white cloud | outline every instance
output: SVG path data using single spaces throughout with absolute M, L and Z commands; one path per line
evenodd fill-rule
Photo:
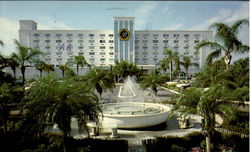
M 168 6 L 164 8 L 162 12 L 165 13 L 169 10 L 169 7 Z
M 213 17 L 210 18 L 206 20 L 200 24 L 197 25 L 191 28 L 190 30 L 207 30 L 212 23 L 218 22 L 222 22 L 230 24 L 240 19 L 247 18 L 249 18 L 249 5 L 245 5 L 247 4 L 245 2 L 241 7 L 240 9 L 235 12 L 230 11 L 232 10 L 226 9 L 220 9 L 217 16 Z
M 43 30 L 62 30 L 60 29 L 65 30 L 72 30 L 76 28 L 71 27 L 64 22 L 60 21 L 54 20 L 52 18 L 45 16 L 39 16 L 37 19 L 38 24 L 39 22 L 38 27 L 38 29 Z
M 19 21 L 17 20 L 13 20 L 8 18 L 0 17 L 0 40 L 4 42 L 4 48 L 0 47 L 0 53 L 4 55 L 10 55 L 13 51 L 14 53 L 16 48 L 14 44 L 14 39 L 20 40 L 19 39 L 18 35 L 19 25 Z M 61 21 L 53 21 L 51 18 L 47 17 L 37 17 L 39 18 L 35 21 L 38 23 L 38 30 L 54 30 L 56 29 L 61 30 L 59 29 L 66 30 L 70 30 L 74 29 L 65 23 Z
M 0 41 L 1 39 L 4 43 L 4 47 L 2 48 L 1 46 L 0 51 L 0 53 L 6 55 L 8 55 L 15 51 L 14 39 L 18 39 L 18 32 L 19 26 L 18 21 L 12 20 L 2 17 L 0 17 Z
M 163 28 L 163 30 L 180 30 L 181 27 L 183 27 L 183 23 L 181 22 L 182 23 L 173 24 L 169 27 Z
M 135 17 L 136 15 L 136 22 L 135 26 L 137 26 L 134 28 L 139 29 L 143 29 L 147 28 L 147 24 L 151 21 L 149 21 L 151 14 L 157 6 L 157 4 L 158 3 L 150 1 L 152 2 L 146 2 L 137 9 L 133 14 Z

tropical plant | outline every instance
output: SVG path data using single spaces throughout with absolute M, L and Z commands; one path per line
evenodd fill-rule
M 225 100 L 231 92 L 225 87 L 222 86 L 217 84 L 217 85 L 210 86 L 210 88 L 209 89 L 205 91 L 202 89 L 193 88 L 184 90 L 177 98 L 177 102 L 172 108 L 170 113 L 170 117 L 177 113 L 181 116 L 185 117 L 191 114 L 193 114 L 200 115 L 204 120 L 204 125 L 203 129 L 205 132 L 206 142 L 206 146 L 207 152 L 211 152 L 211 136 L 214 130 L 215 126 L 215 116 L 216 114 L 220 115 L 225 119 L 234 119 L 236 114 L 234 107 Z
M 74 60 L 73 63 L 76 64 L 77 71 L 77 75 L 79 75 L 79 67 L 83 67 L 86 66 L 90 67 L 90 64 L 88 64 L 84 56 L 80 55 L 78 56 L 74 56 Z
M 0 117 L 2 121 L 4 134 L 7 132 L 8 124 L 9 115 L 10 109 L 8 105 L 13 102 L 14 97 L 12 91 L 12 89 L 10 85 L 6 83 L 5 83 L 0 86 Z
M 35 68 L 38 70 L 39 70 L 40 74 L 40 78 L 42 78 L 42 73 L 44 69 L 45 71 L 46 65 L 46 63 L 42 61 L 38 61 L 40 62 L 36 62 Z
M 228 71 L 231 75 L 231 79 L 235 82 L 236 82 L 237 87 L 240 87 L 249 86 L 249 58 L 242 58 L 244 59 L 240 59 L 235 62 L 234 63 L 234 64 L 230 66 Z
M 100 68 L 94 68 L 92 69 L 82 77 L 83 81 L 87 82 L 87 86 L 88 85 L 93 88 L 95 88 L 98 93 L 99 93 L 101 99 L 103 91 L 114 88 L 115 86 L 114 77 L 113 79 L 112 75 L 109 70 L 104 69 Z
M 132 63 L 130 63 L 126 61 L 123 60 L 119 62 L 116 59 L 115 64 L 115 65 L 112 69 L 113 72 L 119 77 L 123 79 L 123 81 L 129 76 L 136 75 L 140 70 L 137 66 Z
M 7 59 L 7 62 L 9 63 L 7 63 L 10 68 L 12 69 L 14 77 L 16 78 L 16 68 L 19 67 L 19 64 L 15 59 L 14 60 L 12 56 L 11 58 Z
M 183 61 L 180 61 L 180 64 L 184 67 L 186 76 L 186 81 L 188 78 L 188 73 L 189 67 L 193 65 L 194 66 L 198 66 L 200 65 L 196 63 L 192 63 L 191 61 L 191 57 L 189 56 L 184 56 L 183 59 Z
M 173 75 L 173 71 L 174 73 L 173 69 L 173 65 L 175 65 L 175 73 L 179 73 L 180 69 L 179 64 L 180 66 L 179 57 L 179 56 L 171 50 L 164 50 L 163 52 L 167 57 L 164 58 L 164 60 L 165 62 L 170 64 L 170 81 L 172 81 Z
M 224 23 L 214 23 L 209 27 L 215 29 L 216 31 L 215 37 L 217 41 L 213 42 L 205 40 L 196 45 L 196 49 L 198 52 L 200 48 L 206 47 L 210 47 L 213 51 L 208 55 L 206 60 L 208 64 L 212 63 L 213 60 L 221 56 L 223 50 L 225 52 L 224 59 L 224 61 L 226 65 L 226 69 L 228 69 L 232 58 L 232 52 L 238 53 L 242 53 L 248 51 L 249 51 L 249 46 L 245 45 L 242 44 L 242 43 L 237 36 L 241 27 L 245 24 L 249 24 L 249 21 L 246 19 L 242 19 L 237 21 L 232 25 L 231 26 Z
M 230 78 L 230 72 L 229 74 L 226 70 L 225 72 L 226 67 L 225 63 L 221 60 L 219 60 L 213 63 L 209 66 L 205 66 L 203 70 L 195 74 L 196 82 L 198 87 L 208 87 L 212 85 L 218 84 L 230 87 L 235 88 L 235 84 L 232 80 L 228 79 Z
M 154 95 L 157 95 L 158 89 L 156 88 L 162 84 L 167 81 L 167 77 L 159 73 L 155 70 L 153 71 L 152 71 L 148 74 L 142 77 L 142 79 L 140 83 L 140 87 L 144 89 L 151 88 L 154 93 Z
M 159 61 L 157 65 L 158 65 L 158 70 L 163 71 L 163 73 L 166 73 L 167 69 L 169 69 L 169 63 L 167 59 L 167 58 L 162 59 L 164 60 Z
M 35 82 L 31 87 L 26 93 L 26 97 L 27 103 L 24 108 L 27 109 L 26 116 L 25 114 L 26 120 L 32 119 L 36 120 L 38 125 L 33 126 L 39 128 L 38 133 L 42 133 L 46 127 L 52 122 L 58 124 L 59 129 L 63 132 L 63 136 L 66 137 L 70 135 L 71 128 L 70 123 L 72 118 L 76 118 L 78 125 L 79 131 L 83 131 L 84 128 L 89 120 L 97 120 L 100 109 L 97 104 L 98 98 L 91 90 L 88 86 L 83 83 L 78 82 L 77 84 L 71 80 L 66 79 L 62 82 L 57 81 L 55 78 L 49 75 Z
M 31 62 L 35 60 L 36 58 L 37 60 L 37 56 L 43 54 L 38 50 L 23 46 L 16 40 L 14 41 L 17 47 L 17 51 L 18 51 L 17 53 L 13 53 L 12 55 L 13 59 L 17 61 L 20 65 L 21 66 L 21 70 L 23 82 L 24 85 L 25 79 L 25 72 L 27 65 L 28 62 Z
M 61 70 L 63 78 L 65 77 L 65 73 L 67 76 L 75 76 L 75 74 L 73 70 L 69 68 L 71 67 L 67 66 L 69 65 L 69 63 L 65 63 L 67 64 L 61 65 L 59 67 L 60 71 Z
M 44 71 L 46 71 L 49 75 L 50 71 L 54 71 L 54 69 L 53 65 L 48 64 L 44 64 Z

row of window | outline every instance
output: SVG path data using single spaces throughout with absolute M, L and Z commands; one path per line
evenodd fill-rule
M 60 40 L 55 40 L 55 43 L 61 43 L 64 41 Z M 44 43 L 49 43 L 53 41 L 50 40 L 44 40 Z M 33 43 L 38 43 L 41 41 L 37 40 L 33 40 Z M 65 41 L 68 43 L 73 43 L 73 40 L 69 40 Z M 98 42 L 102 43 L 106 43 L 106 41 L 105 40 L 101 40 Z M 89 43 L 95 43 L 95 40 L 89 40 Z M 81 40 L 78 40 L 78 43 L 82 43 L 85 41 Z M 108 43 L 114 43 L 114 41 L 113 40 L 109 40 Z
M 96 58 L 89 58 L 89 61 L 96 61 Z M 52 59 L 50 58 L 45 58 L 45 61 L 52 61 Z M 106 61 L 106 58 L 100 58 L 99 61 Z M 64 59 L 60 58 L 56 58 L 56 61 L 61 61 Z M 109 58 L 109 61 L 114 61 L 114 58 Z M 66 60 L 71 61 L 72 61 L 72 58 L 69 58 Z
M 106 55 L 106 52 L 99 52 L 99 55 Z M 62 52 L 56 52 L 56 55 L 61 55 L 64 53 Z M 95 52 L 90 52 L 87 54 L 91 55 L 95 55 Z M 73 52 L 67 52 L 67 55 L 73 55 Z M 49 52 L 46 52 L 45 55 L 50 55 L 53 53 Z M 79 55 L 84 55 L 84 52 L 78 52 Z M 110 52 L 107 54 L 111 55 L 114 55 L 114 52 Z
M 164 46 L 163 49 L 171 49 L 169 48 L 178 49 L 182 47 L 179 46 L 171 46 L 173 47 L 169 46 Z M 142 46 L 141 48 L 144 49 L 149 49 L 149 47 L 147 46 Z M 192 47 L 188 46 L 183 46 L 184 49 L 189 49 Z M 152 46 L 153 49 L 159 49 L 159 46 Z M 140 47 L 139 46 L 135 46 L 136 52 L 139 48 L 140 50 Z M 194 47 L 193 47 L 194 49 L 196 48 Z
M 167 40 L 164 40 L 161 42 L 165 43 L 169 43 L 171 41 Z M 152 40 L 153 43 L 159 43 L 159 40 Z M 181 41 L 177 40 L 173 40 L 173 43 L 178 43 Z M 148 40 L 142 40 L 142 43 L 148 43 Z M 182 41 L 185 43 L 189 43 L 191 41 L 187 40 Z M 201 41 L 197 40 L 194 40 L 194 43 L 198 43 Z M 135 43 L 139 43 L 140 41 L 139 40 L 135 40 Z
M 169 36 L 176 37 L 180 37 L 182 34 L 160 34 L 162 35 L 158 34 L 152 34 L 152 36 L 153 37 L 161 37 L 159 36 L 166 37 L 171 37 Z M 199 38 L 200 36 L 200 34 L 183 34 L 184 35 L 182 36 L 187 38 L 192 36 L 196 38 Z M 143 35 L 137 34 L 135 34 L 135 37 L 141 37 L 139 36 L 146 37 L 150 37 L 151 35 L 151 34 L 147 33 L 148 34 L 141 34 Z
M 50 37 L 51 35 L 55 35 L 56 37 L 60 37 L 65 34 L 59 33 L 54 34 L 46 33 L 43 35 L 46 37 Z M 71 37 L 75 34 L 68 33 L 64 35 L 68 36 L 66 37 Z M 38 33 L 34 33 L 33 36 L 36 37 L 40 36 L 40 34 Z M 95 37 L 95 34 L 90 34 L 92 33 L 88 34 L 89 37 Z M 105 34 L 99 34 L 99 37 L 104 37 L 107 35 Z M 79 37 L 83 37 L 84 35 L 85 34 L 80 34 L 82 33 L 76 35 Z M 112 37 L 115 35 L 111 34 L 108 34 L 108 37 Z
M 146 58 L 135 58 L 135 61 L 150 61 L 152 59 Z M 162 59 L 156 58 L 152 58 L 153 61 L 160 61 Z M 195 61 L 199 60 L 199 58 L 194 58 Z
M 68 45 L 66 49 L 67 51 L 68 49 L 68 51 L 73 49 L 73 46 L 72 45 Z M 62 46 L 56 46 L 56 49 L 60 50 L 64 50 L 66 48 L 62 48 Z M 44 49 L 50 49 L 53 47 L 49 46 L 44 46 Z M 99 49 L 106 49 L 106 47 L 104 46 L 100 46 Z M 84 46 L 78 46 L 78 49 L 84 49 Z M 95 49 L 95 46 L 89 46 L 89 49 Z M 34 48 L 38 49 L 41 47 L 37 46 L 34 46 Z M 109 49 L 114 49 L 114 47 L 112 46 L 110 46 Z

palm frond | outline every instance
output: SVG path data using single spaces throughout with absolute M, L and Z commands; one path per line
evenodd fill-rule
M 232 33 L 233 32 L 236 36 L 237 35 L 239 30 L 242 26 L 242 25 L 247 24 L 249 24 L 249 20 L 247 19 L 242 19 L 237 21 L 231 26 Z
M 4 44 L 3 41 L 0 40 L 0 44 L 3 48 Z
M 216 50 L 209 54 L 206 59 L 206 63 L 209 65 L 211 65 L 214 59 L 219 58 L 221 55 L 221 49 L 217 49 L 219 50 Z
M 249 46 L 245 45 L 238 45 L 240 46 L 236 46 L 236 51 L 234 52 L 238 53 L 242 53 L 249 52 Z
M 215 50 L 221 49 L 222 50 L 226 50 L 223 46 L 215 42 L 207 41 L 208 40 L 204 40 L 202 41 L 195 46 L 196 52 L 200 51 L 198 50 L 204 47 L 210 47 L 212 49 L 217 49 Z

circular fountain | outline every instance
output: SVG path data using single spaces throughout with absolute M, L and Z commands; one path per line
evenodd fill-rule
M 105 129 L 105 127 L 114 126 L 114 124 L 118 128 L 142 128 L 154 126 L 162 123 L 166 121 L 168 114 L 168 112 L 170 108 L 164 105 L 163 105 L 152 103 L 132 102 L 119 102 L 121 103 L 116 103 L 104 104 L 102 107 L 103 110 L 102 125 Z
M 137 83 L 134 82 L 129 78 L 120 86 L 118 96 L 118 103 L 108 103 L 102 105 L 102 109 L 103 113 L 102 113 L 100 118 L 101 122 L 103 128 L 113 128 L 114 126 L 118 128 L 144 128 L 154 126 L 166 122 L 168 115 L 169 107 L 165 105 L 153 103 L 148 103 L 148 101 L 157 100 L 155 96 L 149 92 L 140 89 Z

